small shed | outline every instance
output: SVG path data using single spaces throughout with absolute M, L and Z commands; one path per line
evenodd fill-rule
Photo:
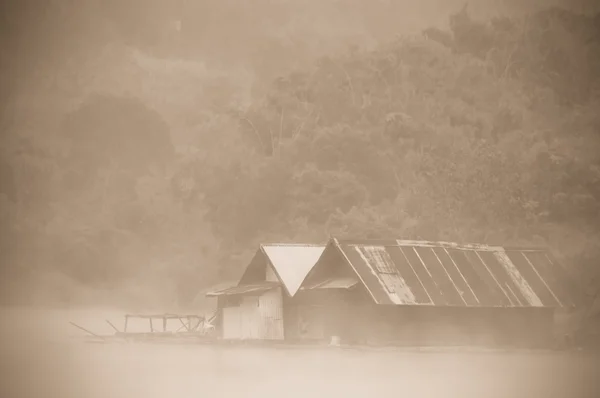
M 423 345 L 465 345 L 546 346 L 553 340 L 553 320 L 555 308 L 574 307 L 578 302 L 578 291 L 567 273 L 546 248 L 514 248 L 484 245 L 402 240 L 345 240 L 331 239 L 320 258 L 302 283 L 299 291 L 308 293 L 307 300 L 320 304 L 320 314 L 312 314 L 313 322 L 321 320 L 322 337 L 326 340 L 338 335 L 343 341 L 377 344 Z M 337 289 L 324 289 L 328 294 L 317 294 L 317 288 L 329 286 Z
M 298 291 L 302 282 L 316 263 L 323 252 L 325 245 L 303 244 L 262 244 L 246 268 L 237 286 L 213 292 L 208 292 L 206 296 L 217 297 L 217 312 L 216 327 L 221 338 L 225 340 L 282 340 L 286 337 L 284 321 L 287 299 L 293 297 Z

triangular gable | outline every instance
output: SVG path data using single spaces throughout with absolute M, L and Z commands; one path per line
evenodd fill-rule
M 325 245 L 293 244 L 262 244 L 247 267 L 238 284 L 240 286 L 257 283 L 273 279 L 268 277 L 270 274 L 274 274 L 290 296 L 294 296 L 297 292 L 302 282 L 306 276 L 314 266 L 324 250 Z
M 266 281 L 266 275 L 267 269 L 269 265 L 269 261 L 264 252 L 259 248 L 246 268 L 243 274 L 238 283 L 238 286 L 249 285 Z
M 321 245 L 285 244 L 266 244 L 261 246 L 262 251 L 265 253 L 279 278 L 285 287 L 290 296 L 294 296 L 297 292 L 305 278 L 315 265 L 323 253 L 325 246 Z
M 312 290 L 319 286 L 326 286 L 334 281 L 338 282 L 355 280 L 362 285 L 362 282 L 358 280 L 358 277 L 350 265 L 345 260 L 341 251 L 337 248 L 334 240 L 330 240 L 326 246 L 322 254 L 319 259 L 301 283 L 301 290 Z M 353 287 L 357 283 L 349 283 L 346 288 Z

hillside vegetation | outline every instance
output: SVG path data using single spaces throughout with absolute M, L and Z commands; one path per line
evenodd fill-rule
M 332 24 L 328 37 L 325 21 L 306 39 L 307 25 L 292 6 L 279 4 L 283 24 L 267 25 L 263 15 L 236 7 L 247 26 L 262 23 L 247 40 L 264 46 L 239 45 L 244 30 L 234 30 L 230 39 L 231 51 L 219 51 L 211 38 L 186 26 L 226 34 L 214 23 L 179 25 L 179 40 L 166 27 L 182 21 L 159 10 L 166 32 L 158 35 L 155 25 L 127 31 L 127 22 L 99 23 L 98 2 L 87 1 L 79 19 L 94 27 L 85 47 L 73 39 L 64 45 L 80 55 L 75 73 L 58 54 L 53 65 L 58 77 L 53 82 L 65 91 L 59 96 L 49 86 L 51 79 L 19 69 L 11 57 L 3 61 L 24 77 L 3 83 L 20 94 L 4 115 L 22 115 L 4 124 L 1 171 L 1 247 L 6 299 L 85 301 L 84 291 L 95 289 L 124 301 L 125 295 L 181 305 L 189 304 L 201 289 L 223 279 L 236 279 L 260 241 L 325 241 L 330 234 L 360 238 L 395 237 L 489 243 L 550 246 L 593 293 L 600 246 L 600 16 L 555 7 L 495 16 L 478 16 L 454 2 L 449 20 L 418 27 L 420 31 L 390 39 L 395 25 L 391 22 L 377 30 L 367 16 L 358 20 L 359 4 L 344 15 L 346 26 Z M 228 11 L 225 6 L 206 7 L 213 13 Z M 352 19 L 361 22 L 362 29 L 350 29 Z M 321 15 L 331 16 L 340 10 L 331 9 Z

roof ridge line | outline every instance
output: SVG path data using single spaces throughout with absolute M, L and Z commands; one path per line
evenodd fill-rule
M 278 243 L 274 243 L 270 242 L 272 243 L 260 243 L 259 246 L 326 246 L 326 244 L 318 243 L 286 243 L 282 242 Z
M 398 242 L 402 242 L 404 244 L 420 244 L 433 246 L 435 245 L 465 249 L 474 250 L 478 249 L 482 250 L 515 251 L 538 251 L 553 252 L 552 248 L 548 245 L 538 244 L 527 245 L 513 244 L 497 244 L 469 242 L 463 243 L 447 241 L 443 241 L 408 239 L 395 239 L 387 238 L 372 239 L 348 238 L 338 239 L 340 238 L 330 237 L 339 244 L 354 242 L 349 244 L 357 245 L 362 243 L 366 244 L 371 243 L 380 246 L 388 247 L 399 246 Z
M 428 247 L 441 247 L 468 250 L 501 251 L 540 251 L 551 252 L 552 250 L 547 246 L 540 245 L 522 246 L 509 245 L 474 243 L 472 242 L 462 243 L 447 241 L 437 241 L 406 239 L 343 239 L 331 238 L 338 244 L 363 245 L 374 245 L 386 247 L 394 247 L 406 245 Z

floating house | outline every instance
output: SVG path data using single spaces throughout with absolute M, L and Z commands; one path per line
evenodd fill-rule
M 220 331 L 223 339 L 257 339 L 324 342 L 335 340 L 351 344 L 413 345 L 428 346 L 436 345 L 547 346 L 553 342 L 554 312 L 559 308 L 570 308 L 578 304 L 578 292 L 568 275 L 548 250 L 540 248 L 517 248 L 457 243 L 399 240 L 340 240 L 332 238 L 327 245 L 262 245 L 242 276 L 238 286 L 209 294 L 219 297 Z

